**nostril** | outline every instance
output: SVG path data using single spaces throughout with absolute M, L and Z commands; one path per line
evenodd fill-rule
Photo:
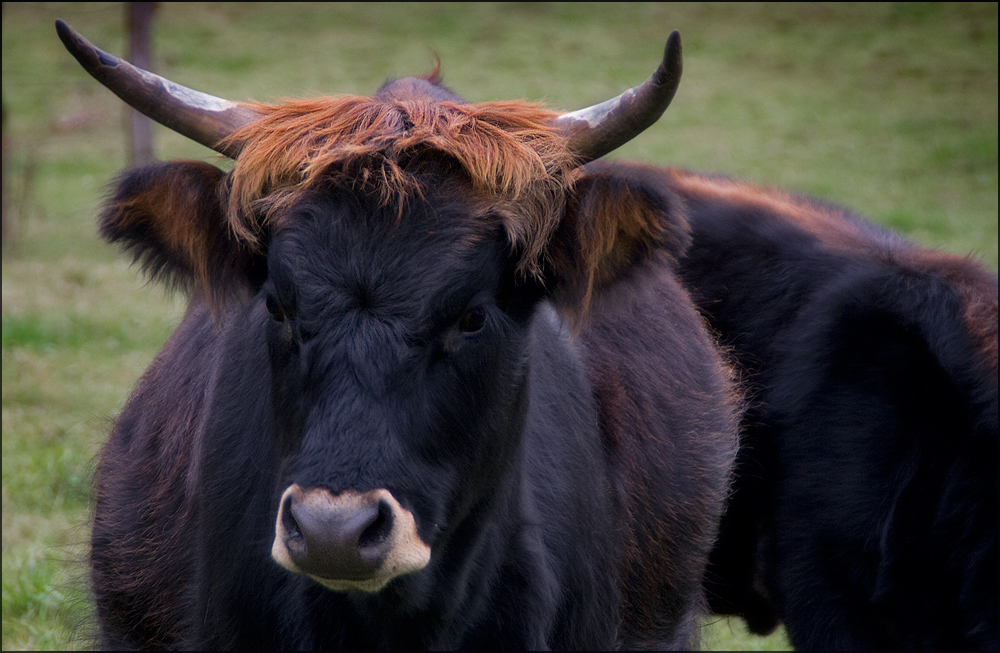
M 303 536 L 299 525 L 294 516 L 292 508 L 293 499 L 292 496 L 286 496 L 280 509 L 281 519 L 281 525 L 283 529 L 286 546 L 293 547 L 297 549 L 301 547 L 303 543 Z
M 380 501 L 375 519 L 364 530 L 361 534 L 358 539 L 357 545 L 359 549 L 369 548 L 382 544 L 389 536 L 392 531 L 393 525 L 393 516 L 391 507 L 384 501 Z

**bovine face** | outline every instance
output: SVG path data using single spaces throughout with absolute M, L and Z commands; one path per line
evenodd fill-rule
M 497 215 L 451 190 L 432 190 L 450 185 L 439 178 L 426 185 L 423 197 L 411 197 L 401 212 L 344 188 L 317 192 L 290 207 L 267 248 L 268 278 L 257 296 L 268 312 L 267 337 L 272 369 L 276 448 L 281 454 L 283 491 L 272 554 L 283 567 L 303 572 L 332 589 L 378 590 L 398 575 L 423 569 L 433 554 L 434 546 L 472 510 L 496 496 L 516 450 L 524 420 L 527 370 L 526 337 L 538 286 L 516 272 L 516 262 Z
M 401 575 L 414 579 L 453 538 L 465 552 L 484 541 L 483 524 L 496 514 L 488 502 L 512 495 L 527 402 L 527 379 L 535 309 L 543 297 L 566 319 L 579 319 L 591 295 L 652 257 L 673 257 L 685 243 L 683 219 L 667 220 L 673 203 L 658 174 L 640 167 L 590 165 L 564 184 L 559 176 L 542 179 L 550 203 L 527 191 L 516 201 L 476 187 L 463 168 L 445 155 L 424 152 L 407 159 L 396 175 L 405 178 L 406 194 L 380 193 L 360 182 L 386 168 L 362 168 L 350 177 L 335 167 L 308 186 L 284 187 L 239 206 L 239 223 L 259 231 L 256 245 L 241 238 L 224 217 L 233 210 L 242 158 L 229 176 L 201 162 L 170 162 L 127 172 L 101 218 L 104 237 L 125 247 L 156 277 L 192 288 L 196 305 L 212 304 L 227 346 L 225 357 L 247 358 L 241 372 L 217 380 L 231 398 L 229 408 L 213 407 L 217 416 L 251 411 L 261 419 L 232 428 L 223 422 L 201 446 L 201 480 L 227 488 L 233 452 L 247 446 L 244 433 L 267 425 L 274 446 L 250 468 L 275 467 L 278 481 L 272 492 L 272 558 L 288 569 L 306 574 L 332 589 L 376 592 Z M 251 386 L 264 376 L 272 380 L 270 406 L 261 406 L 268 392 Z M 211 509 L 209 521 L 223 519 L 233 508 L 223 502 Z M 541 207 L 550 207 L 556 220 L 538 220 Z M 547 319 L 547 334 L 563 329 Z M 579 387 L 574 392 L 585 402 L 591 395 Z M 252 353 L 258 339 L 268 352 Z M 534 250 L 538 264 L 524 264 Z M 531 234 L 530 225 L 552 232 Z

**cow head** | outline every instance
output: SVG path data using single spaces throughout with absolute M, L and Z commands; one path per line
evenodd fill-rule
M 60 36 L 85 67 L 133 107 L 236 160 L 231 174 L 200 162 L 170 162 L 127 172 L 102 217 L 102 234 L 128 248 L 147 270 L 207 298 L 217 314 L 240 306 L 265 335 L 269 355 L 274 446 L 281 459 L 272 556 L 279 564 L 336 590 L 378 591 L 394 579 L 423 569 L 450 538 L 465 537 L 505 488 L 525 424 L 532 322 L 582 316 L 592 295 L 653 257 L 674 255 L 687 239 L 670 194 L 656 174 L 633 166 L 582 167 L 636 135 L 659 117 L 672 97 L 680 76 L 680 37 L 672 33 L 660 68 L 645 84 L 592 108 L 563 115 L 521 102 L 466 103 L 439 84 L 435 74 L 388 83 L 372 98 L 338 97 L 269 105 L 236 104 L 179 87 L 99 51 L 60 22 Z M 537 309 L 545 297 L 559 310 Z

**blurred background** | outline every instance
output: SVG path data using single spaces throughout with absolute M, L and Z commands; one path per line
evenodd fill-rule
M 929 247 L 975 256 L 997 270 L 997 4 L 823 4 L 545 4 L 307 4 L 277 4 L 158 3 L 152 15 L 150 65 L 155 72 L 193 88 L 234 100 L 261 100 L 341 93 L 371 95 L 386 78 L 428 73 L 437 54 L 445 84 L 470 101 L 523 98 L 570 110 L 602 101 L 646 79 L 658 63 L 669 30 L 682 31 L 685 75 L 672 106 L 658 124 L 611 156 L 728 175 L 840 203 Z M 125 106 L 88 76 L 62 47 L 52 23 L 61 17 L 95 44 L 122 57 L 130 52 L 125 3 L 4 3 L 2 50 L 4 186 L 2 297 L 3 649 L 61 649 L 87 647 L 90 631 L 85 562 L 93 459 L 131 388 L 179 320 L 185 299 L 145 283 L 124 257 L 97 239 L 94 219 L 108 184 L 130 160 Z M 748 635 L 739 621 L 708 617 L 704 647 L 719 650 L 788 648 L 781 630 L 765 639 Z M 192 158 L 228 165 L 212 152 L 156 125 L 151 143 L 157 159 Z

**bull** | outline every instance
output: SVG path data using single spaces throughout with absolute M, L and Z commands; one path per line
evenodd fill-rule
M 722 511 L 737 443 L 738 398 L 730 372 L 674 269 L 691 238 L 676 193 L 646 168 L 595 161 L 656 122 L 674 95 L 681 72 L 679 35 L 670 35 L 661 65 L 647 82 L 595 107 L 561 114 L 522 102 L 467 103 L 442 85 L 437 73 L 388 82 L 372 97 L 343 96 L 269 104 L 238 104 L 178 86 L 99 50 L 59 21 L 58 36 L 86 69 L 134 108 L 235 160 L 231 173 L 202 162 L 168 162 L 124 172 L 100 218 L 101 235 L 126 249 L 152 277 L 190 292 L 187 314 L 136 386 L 99 457 L 90 562 L 103 648 L 295 649 L 456 648 L 499 649 L 689 647 L 694 643 L 704 572 Z
M 973 260 L 921 248 L 839 207 L 734 180 L 675 171 L 667 172 L 671 187 L 686 203 L 693 241 L 681 259 L 681 276 L 736 362 L 748 397 L 734 487 L 707 577 L 707 594 L 715 612 L 743 615 L 752 631 L 765 634 L 782 621 L 795 648 L 826 650 L 997 650 L 998 641 L 998 278 Z

